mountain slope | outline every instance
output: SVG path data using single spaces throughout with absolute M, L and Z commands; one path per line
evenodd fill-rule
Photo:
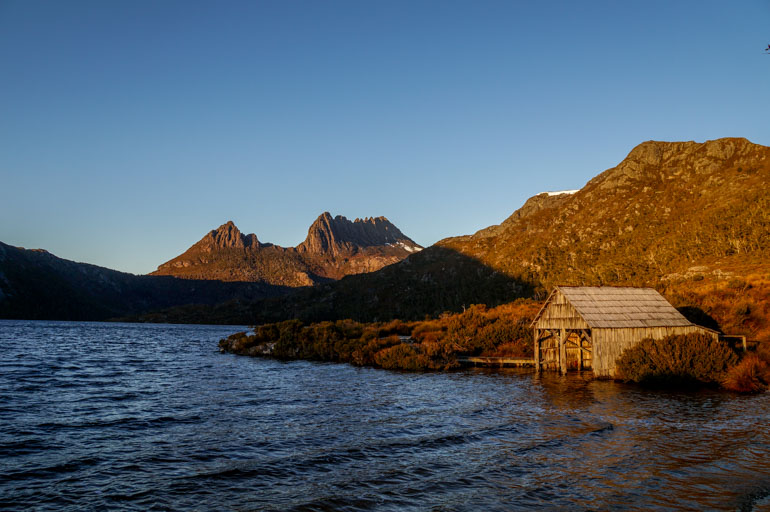
M 474 235 L 447 239 L 439 242 L 441 246 L 461 252 L 507 274 L 534 281 L 546 287 L 556 284 L 653 284 L 660 280 L 675 279 L 693 267 L 706 267 L 713 270 L 764 257 L 770 246 L 770 201 L 766 194 L 770 177 L 770 148 L 753 144 L 744 139 L 720 139 L 699 144 L 694 142 L 646 142 L 636 147 L 619 165 L 600 174 L 575 194 L 559 196 L 552 202 L 523 215 L 514 213 L 492 237 L 481 232 Z
M 14 247 L 0 242 L 0 318 L 71 320 L 104 320 L 115 317 L 140 314 L 163 308 L 191 304 L 217 304 L 229 301 L 249 301 L 285 293 L 284 288 L 257 283 L 228 283 L 186 280 L 163 276 L 139 276 L 92 265 L 61 259 L 43 250 L 30 250 Z M 228 315 L 224 313 L 218 321 L 230 323 Z M 212 321 L 201 318 L 187 321 Z M 233 318 L 233 322 L 241 321 Z
M 520 297 L 540 295 L 555 284 L 590 285 L 671 285 L 693 278 L 728 279 L 770 270 L 770 198 L 766 197 L 770 178 L 770 148 L 732 137 L 702 143 L 649 141 L 639 145 L 617 166 L 598 175 L 576 193 L 534 196 L 502 223 L 470 235 L 445 239 L 397 264 L 371 274 L 350 277 L 319 288 L 256 304 L 253 311 L 257 321 L 269 321 L 293 316 L 311 320 L 351 317 L 364 320 L 392 318 L 418 318 L 475 303 L 499 304 Z
M 374 271 L 401 260 L 422 248 L 406 236 L 384 217 L 349 220 L 342 216 L 333 217 L 326 211 L 309 228 L 307 238 L 299 246 L 286 248 L 269 244 L 261 244 L 254 234 L 244 236 L 231 221 L 210 232 L 183 254 L 161 265 L 151 275 L 169 275 L 189 279 L 256 282 L 293 287 L 307 286 L 338 279 L 347 275 Z
M 292 287 L 312 285 L 321 280 L 320 276 L 313 274 L 294 249 L 260 243 L 255 235 L 243 235 L 233 223 L 229 222 L 210 232 L 181 255 L 161 265 L 151 275 L 167 275 L 185 279 L 212 280 L 231 282 L 265 282 L 269 284 Z

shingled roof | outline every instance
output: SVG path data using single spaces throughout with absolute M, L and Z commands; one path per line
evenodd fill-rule
M 557 290 L 561 292 L 578 313 L 591 328 L 632 328 L 688 326 L 693 325 L 653 288 L 616 287 L 583 287 L 557 286 L 551 294 L 543 307 L 534 320 L 533 325 L 545 310 Z

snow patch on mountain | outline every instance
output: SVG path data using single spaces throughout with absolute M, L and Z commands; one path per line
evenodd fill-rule
M 579 189 L 575 189 L 575 190 L 552 191 L 543 192 L 549 195 L 547 196 L 554 196 L 566 194 L 574 194 L 579 191 Z

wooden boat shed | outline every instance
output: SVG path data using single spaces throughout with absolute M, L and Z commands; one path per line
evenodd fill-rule
M 718 338 L 718 332 L 691 323 L 655 290 L 650 288 L 616 287 L 583 287 L 557 286 L 550 294 L 545 303 L 533 321 L 535 365 L 538 371 L 542 369 L 559 370 L 564 374 L 570 369 L 592 369 L 595 377 L 606 378 L 614 377 L 615 362 L 624 350 L 647 338 L 660 339 L 669 335 L 702 332 Z

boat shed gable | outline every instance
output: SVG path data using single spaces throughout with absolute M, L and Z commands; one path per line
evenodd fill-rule
M 585 287 L 557 286 L 550 295 L 545 304 L 531 324 L 540 328 L 556 327 L 548 325 L 554 308 L 558 311 L 571 309 L 592 329 L 646 328 L 651 327 L 680 327 L 693 325 L 654 289 L 650 288 L 618 287 Z M 566 303 L 572 307 L 567 308 L 560 303 Z
M 543 306 L 533 321 L 531 326 L 541 329 L 588 329 L 589 325 L 581 316 L 574 306 L 570 303 L 561 291 L 557 287 L 551 293 Z

